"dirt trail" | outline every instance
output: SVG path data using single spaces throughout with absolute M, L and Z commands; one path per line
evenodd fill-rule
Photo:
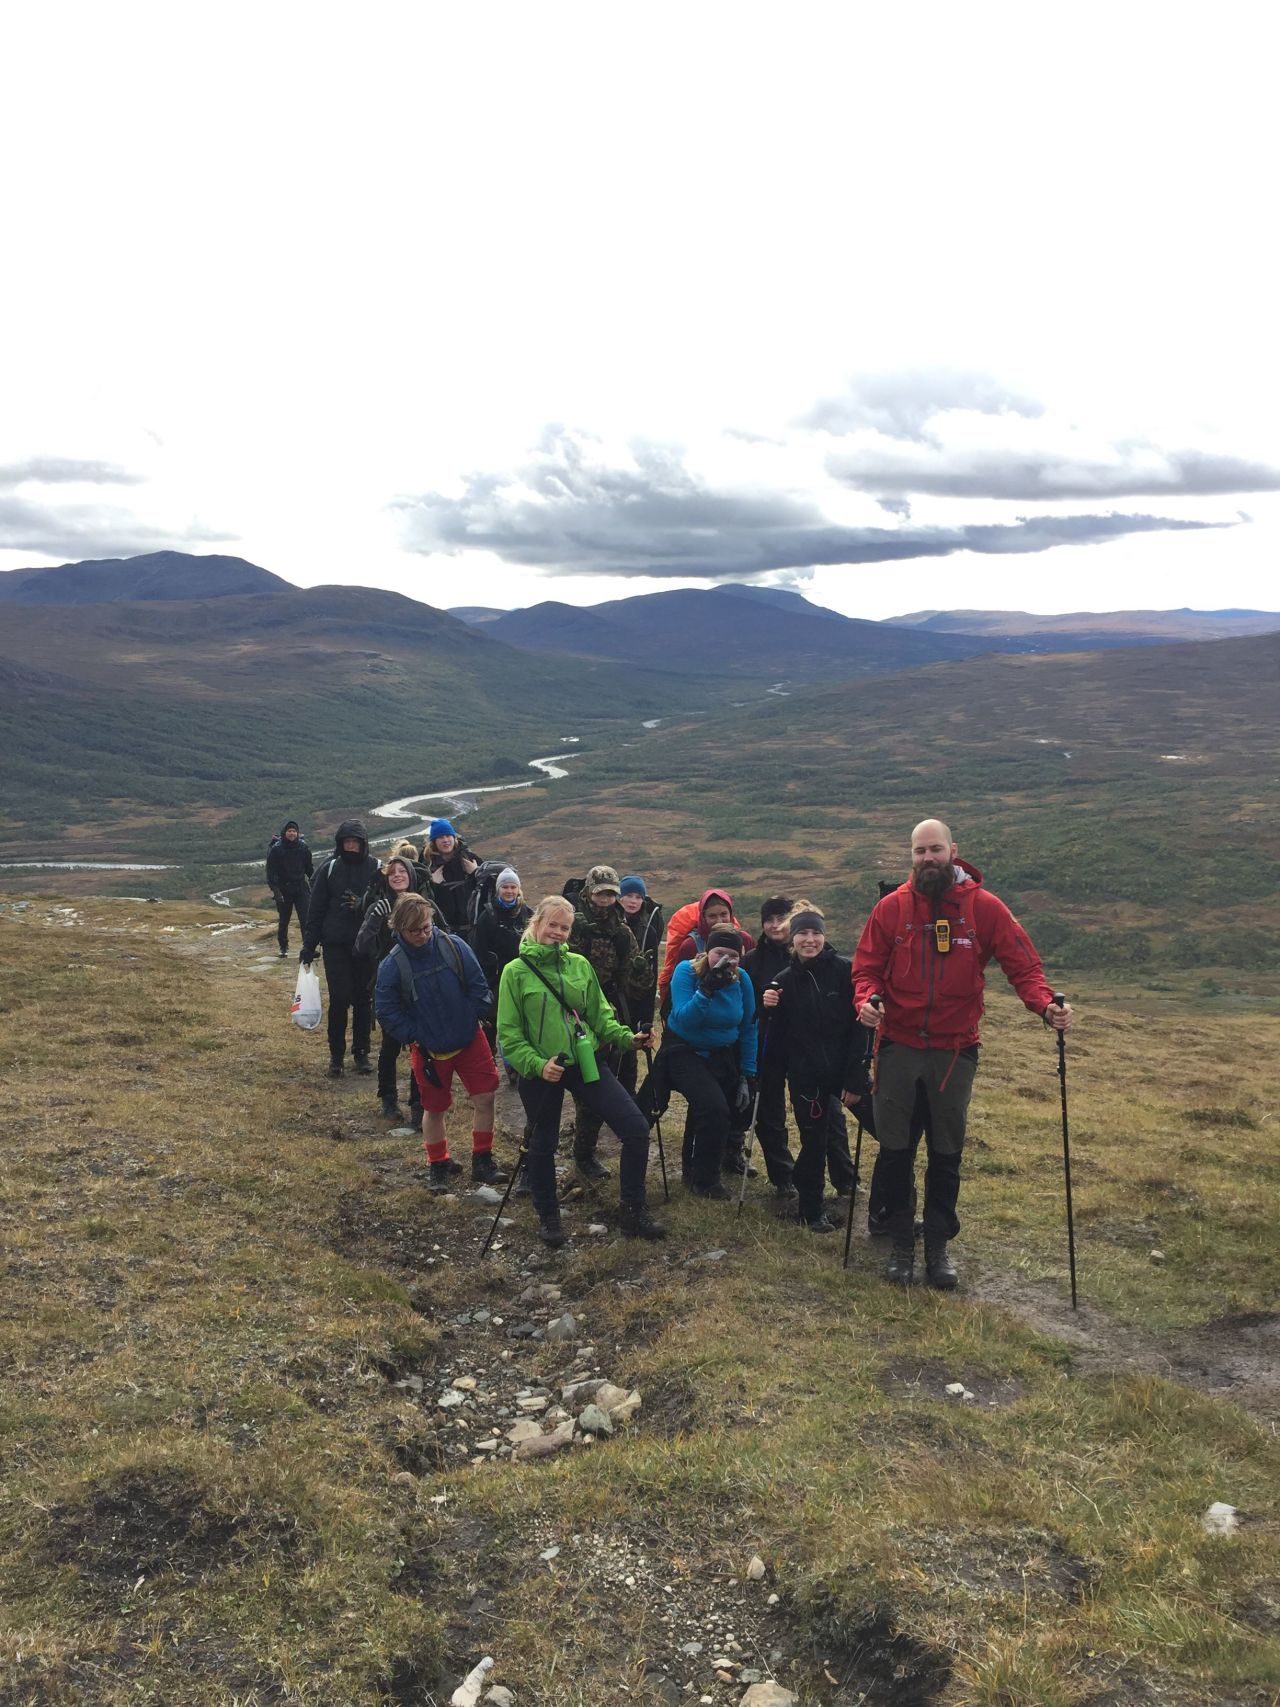
M 1151 1334 L 1135 1324 L 1122 1323 L 1085 1301 L 1074 1311 L 1068 1299 L 1049 1286 L 1007 1272 L 975 1266 L 968 1288 L 970 1298 L 1002 1308 L 1036 1331 L 1062 1341 L 1071 1348 L 1074 1368 L 1085 1374 L 1143 1373 L 1156 1375 L 1232 1401 L 1272 1424 L 1280 1423 L 1280 1311 L 1227 1314 L 1196 1328 L 1166 1336 Z

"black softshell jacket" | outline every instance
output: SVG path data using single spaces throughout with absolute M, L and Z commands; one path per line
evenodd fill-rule
M 845 1090 L 863 1094 L 868 1090 L 871 1032 L 858 1023 L 852 1004 L 851 962 L 826 945 L 816 959 L 802 964 L 793 958 L 777 978 L 782 998 L 769 1019 L 765 1055 L 770 1070 L 785 1072 L 786 1078 L 801 1089 L 829 1095 Z

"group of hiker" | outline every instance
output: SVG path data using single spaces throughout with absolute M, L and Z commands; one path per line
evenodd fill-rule
M 756 1139 L 778 1207 L 814 1235 L 834 1231 L 857 1186 L 845 1112 L 879 1145 L 869 1196 L 869 1229 L 890 1239 L 886 1279 L 912 1284 L 920 1231 L 929 1283 L 946 1290 L 958 1283 L 952 1255 L 967 1111 L 978 1062 L 985 966 L 994 957 L 1027 1007 L 1061 1032 L 1073 1023 L 1070 1005 L 1056 1001 L 1028 935 L 959 853 L 946 824 L 928 818 L 913 830 L 907 881 L 882 888 L 851 960 L 829 944 L 823 910 L 807 899 L 778 894 L 762 904 L 758 942 L 736 916 L 731 894 L 716 886 L 666 919 L 643 879 L 597 863 L 530 909 L 514 867 L 482 859 L 444 818 L 432 821 L 422 846 L 404 838 L 379 862 L 358 819 L 339 824 L 332 853 L 316 871 L 296 822 L 286 823 L 267 855 L 283 956 L 294 910 L 302 921 L 302 964 L 322 956 L 328 992 L 329 1075 L 345 1072 L 349 1019 L 354 1072 L 370 1075 L 373 1014 L 381 1032 L 376 1084 L 384 1115 L 400 1122 L 399 1057 L 408 1051 L 410 1115 L 424 1130 L 429 1188 L 444 1191 L 463 1168 L 450 1156 L 445 1124 L 455 1076 L 473 1101 L 470 1180 L 529 1196 L 548 1247 L 566 1242 L 554 1169 L 565 1092 L 573 1098 L 573 1163 L 588 1182 L 609 1177 L 597 1149 L 604 1125 L 620 1143 L 618 1226 L 624 1234 L 658 1240 L 666 1231 L 646 1202 L 651 1132 L 676 1092 L 686 1103 L 680 1177 L 694 1195 L 722 1201 L 755 1170 L 749 1154 Z M 492 1155 L 495 1097 L 504 1070 L 526 1114 L 518 1177 L 513 1183 Z M 927 1152 L 922 1220 L 918 1224 L 914 1160 L 922 1138 Z M 785 1114 L 789 1099 L 799 1145 L 793 1158 Z

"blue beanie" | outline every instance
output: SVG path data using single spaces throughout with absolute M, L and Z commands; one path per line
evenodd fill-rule
M 457 838 L 457 831 L 448 819 L 441 818 L 431 821 L 428 832 L 428 841 L 434 841 L 441 836 L 452 836 Z
M 620 895 L 638 895 L 643 898 L 647 896 L 647 890 L 643 879 L 636 875 L 628 875 L 622 879 L 619 888 Z

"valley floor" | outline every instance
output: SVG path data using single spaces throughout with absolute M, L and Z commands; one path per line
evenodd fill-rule
M 640 1248 L 615 1236 L 607 1190 L 568 1201 L 572 1244 L 553 1256 L 539 1248 L 526 1204 L 478 1259 L 494 1210 L 469 1192 L 429 1197 L 416 1138 L 389 1134 L 368 1079 L 325 1080 L 325 1040 L 288 1025 L 292 973 L 263 918 L 199 905 L 5 898 L 0 905 L 0 1075 L 6 1115 L 0 1310 L 0 1701 L 18 1703 L 441 1703 L 483 1653 L 520 1707 L 738 1701 L 753 1677 L 775 1678 L 807 1704 L 968 1707 L 1272 1706 L 1280 1697 L 1280 1329 L 1276 1120 L 1280 1019 L 1257 1010 L 1212 1016 L 1170 1004 L 1160 1019 L 1100 988 L 1072 990 L 1083 1018 L 1070 1047 L 1081 1309 L 1067 1295 L 1055 1052 L 1042 1029 L 997 987 L 972 1117 L 957 1295 L 889 1291 L 859 1203 L 852 1256 L 779 1220 L 760 1180 L 743 1215 L 672 1192 L 667 1242 Z M 507 1439 L 516 1418 L 554 1415 L 570 1378 L 606 1378 L 642 1399 L 610 1437 L 525 1461 Z M 499 1158 L 514 1159 L 521 1117 L 512 1098 L 500 1109 Z M 1201 1518 L 1215 1500 L 1240 1508 L 1239 1529 L 1209 1535 Z M 664 1124 L 670 1171 L 682 1121 L 675 1107 Z

